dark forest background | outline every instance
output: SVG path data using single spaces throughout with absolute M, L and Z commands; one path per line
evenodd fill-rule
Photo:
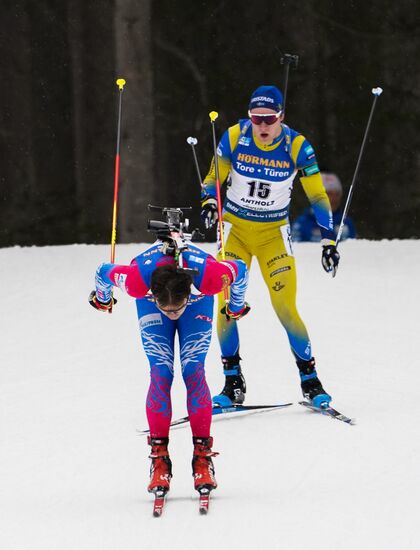
M 419 134 L 420 96 L 420 3 L 413 0 L 356 0 L 258 1 L 221 0 L 208 1 L 138 0 L 2 0 L 0 23 L 1 115 L 0 138 L 0 246 L 110 242 L 111 229 L 118 100 L 117 76 L 126 79 L 123 102 L 118 231 L 118 243 L 152 240 L 146 231 L 148 203 L 193 207 L 192 224 L 199 225 L 199 187 L 187 136 L 198 138 L 197 152 L 203 176 L 212 157 L 212 140 L 208 112 L 218 110 L 217 135 L 246 115 L 249 95 L 259 84 L 283 84 L 282 52 L 299 55 L 299 66 L 289 74 L 286 123 L 304 134 L 314 145 L 320 166 L 338 173 L 347 192 L 351 182 L 373 98 L 371 88 L 381 86 L 385 91 L 378 101 L 350 212 L 361 238 L 420 238 Z M 300 186 L 296 181 L 291 213 L 293 218 L 307 203 Z

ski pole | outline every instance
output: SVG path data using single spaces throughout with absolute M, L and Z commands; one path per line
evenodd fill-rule
M 224 234 L 222 220 L 222 212 L 221 195 L 219 174 L 217 152 L 217 147 L 215 129 L 215 121 L 218 117 L 218 114 L 215 110 L 209 113 L 212 126 L 213 147 L 214 153 L 214 160 L 216 180 L 216 192 L 217 196 L 218 216 L 219 229 L 220 237 L 221 251 L 222 259 L 225 260 L 224 238 Z
M 292 63 L 296 69 L 297 67 L 299 58 L 298 55 L 292 54 L 285 54 L 281 56 L 280 62 L 284 67 L 283 90 L 283 114 L 285 114 L 286 103 L 288 83 L 288 78 L 290 66 Z
M 341 238 L 341 237 L 345 221 L 350 205 L 354 191 L 355 184 L 359 169 L 366 142 L 374 111 L 378 97 L 383 93 L 383 88 L 377 87 L 372 89 L 372 93 L 374 96 L 374 98 L 366 128 L 355 170 L 345 205 L 341 221 L 337 235 L 336 242 L 336 248 Z
M 117 217 L 118 195 L 119 178 L 120 160 L 120 143 L 121 127 L 122 105 L 122 98 L 124 87 L 126 83 L 125 79 L 119 78 L 115 81 L 119 89 L 119 99 L 118 116 L 117 135 L 117 139 L 115 161 L 114 184 L 113 210 L 111 240 L 111 263 L 114 263 L 115 259 L 116 233 Z
M 199 181 L 201 187 L 203 187 L 202 179 L 199 166 L 197 157 L 195 149 L 196 144 L 197 145 L 198 141 L 196 138 L 192 137 L 188 137 L 187 139 L 187 143 L 191 146 L 193 154 L 196 169 Z
M 214 160 L 216 180 L 216 190 L 217 198 L 218 214 L 218 218 L 220 241 L 220 247 L 222 260 L 225 260 L 225 252 L 224 233 L 222 217 L 222 209 L 221 194 L 218 163 L 217 150 L 216 136 L 215 129 L 215 121 L 218 117 L 218 113 L 215 111 L 211 111 L 209 115 L 212 127 L 213 146 L 214 154 Z M 229 299 L 228 290 L 229 289 L 225 288 L 224 293 L 225 302 L 227 303 Z

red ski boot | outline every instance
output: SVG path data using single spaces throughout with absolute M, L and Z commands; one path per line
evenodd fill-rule
M 192 465 L 194 481 L 194 488 L 201 493 L 203 489 L 209 492 L 217 487 L 217 483 L 214 476 L 215 472 L 212 457 L 217 456 L 219 453 L 212 451 L 213 439 L 212 437 L 206 438 L 193 437 L 194 450 L 193 455 Z
M 148 491 L 152 493 L 161 493 L 165 494 L 169 491 L 172 474 L 172 465 L 168 451 L 168 438 L 154 438 L 148 437 L 148 444 L 151 445 L 151 453 L 149 457 L 152 461 L 150 469 L 150 482 L 148 486 Z

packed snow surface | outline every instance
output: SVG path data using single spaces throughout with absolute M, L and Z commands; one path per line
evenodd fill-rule
M 284 331 L 273 312 L 256 262 L 252 267 L 248 298 L 253 310 L 240 322 L 241 354 L 248 387 L 247 404 L 294 402 L 288 409 L 214 421 L 214 449 L 221 453 L 215 460 L 219 488 L 214 492 L 207 517 L 199 516 L 191 472 L 192 447 L 189 426 L 172 431 L 170 445 L 174 475 L 164 515 L 158 519 L 152 517 L 152 496 L 146 492 L 149 465 L 147 440 L 137 432 L 147 426 L 144 401 L 148 386 L 148 366 L 140 341 L 134 301 L 117 290 L 118 303 L 112 315 L 96 312 L 87 302 L 97 264 L 109 259 L 110 247 L 81 245 L 38 248 L 10 248 L 0 250 L 0 271 L 3 284 L 0 321 L 0 549 L 6 550 L 130 550 L 153 547 L 180 550 L 220 548 L 310 550 L 405 550 L 419 548 L 419 417 L 420 241 L 370 241 L 341 242 L 341 261 L 335 280 L 322 271 L 319 244 L 296 244 L 299 311 L 309 331 L 321 381 L 334 398 L 333 406 L 357 420 L 355 427 L 312 413 L 297 404 L 301 397 L 298 375 Z M 207 378 L 213 394 L 221 391 L 223 380 L 216 335 L 207 359 Z M 174 418 L 186 415 L 183 383 L 178 364 L 172 393 Z M 127 263 L 146 245 L 117 245 L 117 262 Z M 205 244 L 203 248 L 214 253 L 214 244 Z

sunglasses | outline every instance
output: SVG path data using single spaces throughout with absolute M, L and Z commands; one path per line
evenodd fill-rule
M 250 118 L 253 124 L 260 125 L 264 123 L 268 125 L 273 125 L 279 118 L 282 113 L 282 111 L 277 112 L 279 113 L 271 114 L 252 114 L 249 110 L 248 112 L 249 118 Z
M 187 299 L 184 304 L 179 307 L 175 309 L 166 309 L 160 306 L 158 302 L 156 301 L 155 300 L 156 305 L 160 311 L 164 312 L 162 313 L 174 314 L 179 312 L 186 307 L 188 303 L 188 299 Z

